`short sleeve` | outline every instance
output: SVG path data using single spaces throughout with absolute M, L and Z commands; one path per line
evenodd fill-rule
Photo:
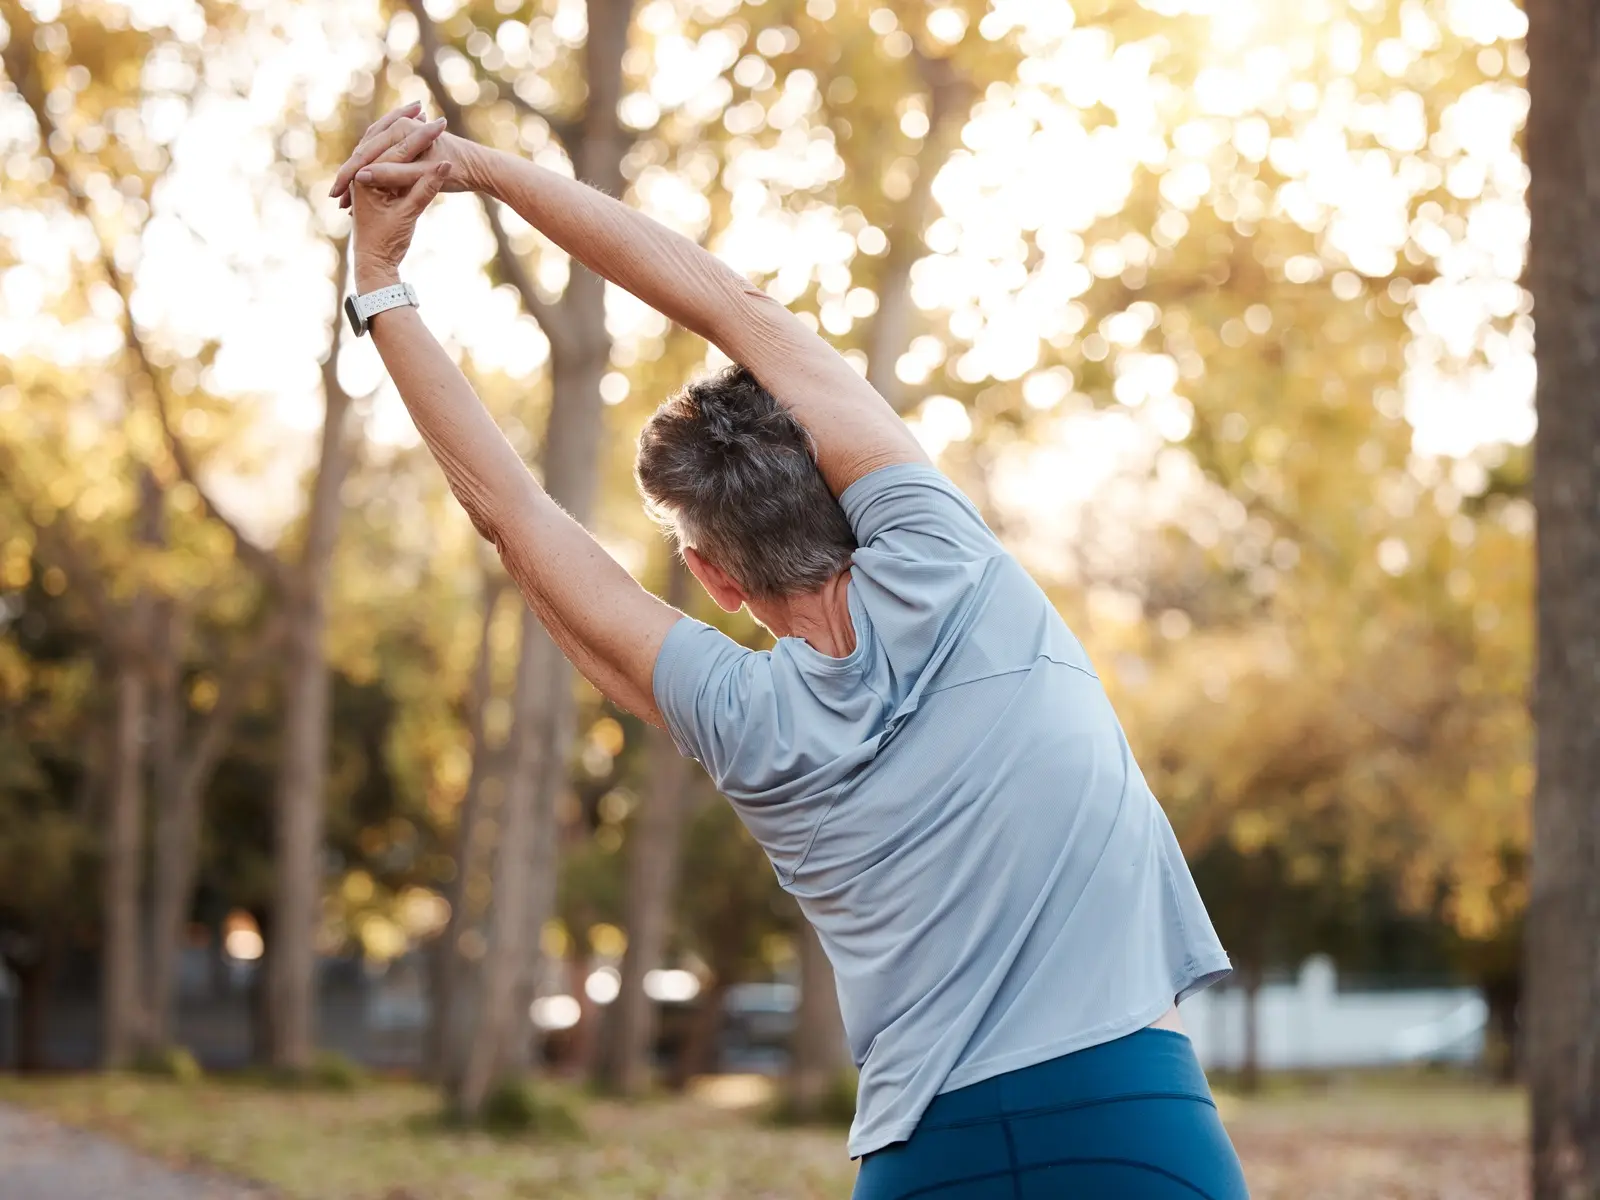
M 986 558 L 1002 552 L 1002 547 L 969 498 L 936 468 L 919 462 L 884 467 L 859 479 L 840 496 L 840 503 L 860 547 L 911 560 L 957 562 Z
M 769 700 L 758 655 L 710 626 L 685 616 L 669 632 L 658 655 L 653 674 L 653 692 L 669 732 L 680 752 L 702 763 L 721 790 L 748 728 L 759 721 Z
M 923 464 L 900 464 L 878 470 L 857 481 L 841 496 L 841 504 L 857 538 L 859 547 L 852 558 L 852 579 L 893 672 L 895 702 L 918 691 L 925 675 L 947 658 L 977 615 L 976 605 L 996 565 L 1008 556 L 969 499 L 938 470 Z
M 804 670 L 794 661 L 795 648 L 782 646 L 772 652 L 749 650 L 709 625 L 684 616 L 667 634 L 653 670 L 653 693 L 677 749 L 700 762 L 783 874 L 799 862 L 833 790 L 871 756 L 872 733 L 882 728 L 881 699 L 848 669 L 821 672 Z

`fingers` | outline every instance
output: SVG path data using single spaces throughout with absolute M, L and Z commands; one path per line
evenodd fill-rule
M 389 145 L 386 139 L 389 131 L 387 129 L 362 141 L 338 171 L 329 192 L 330 196 L 343 196 L 347 207 L 349 198 L 348 191 L 351 180 L 357 171 L 369 163 Z
M 337 173 L 329 194 L 335 196 L 346 195 L 351 180 L 357 171 L 381 158 L 387 161 L 405 161 L 421 153 L 445 130 L 444 117 L 423 125 L 401 112 L 380 129 L 363 139 Z
M 389 191 L 408 191 L 441 164 L 417 162 L 384 162 L 380 161 L 359 170 L 354 177 L 356 183 Z
M 414 117 L 421 113 L 421 101 L 414 101 L 391 111 L 371 124 L 363 134 L 360 140 L 364 142 L 388 128 L 403 117 Z
M 336 175 L 329 192 L 330 196 L 346 195 L 350 180 L 356 170 L 367 163 L 379 152 L 375 147 L 387 147 L 389 140 L 382 137 L 398 122 L 416 117 L 421 111 L 421 102 L 412 102 L 386 114 L 367 128 L 351 156 Z
M 447 161 L 426 166 L 422 176 L 406 194 L 406 205 L 411 212 L 420 214 L 439 193 L 450 174 L 451 164 Z
M 402 134 L 380 155 L 372 162 L 409 162 L 425 151 L 445 130 L 446 118 L 440 117 L 432 121 L 417 126 Z

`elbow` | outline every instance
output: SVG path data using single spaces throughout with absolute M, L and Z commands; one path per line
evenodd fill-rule
M 475 530 L 481 538 L 490 543 L 503 558 L 505 554 L 505 538 L 499 523 L 492 519 L 488 512 L 480 504 L 463 504 L 463 508 Z
M 494 491 L 476 478 L 462 473 L 451 479 L 452 490 L 476 532 L 503 554 L 507 527 L 505 512 L 506 505 L 496 501 Z
M 774 321 L 793 317 L 788 309 L 755 283 L 741 278 L 737 293 L 731 306 L 742 323 L 747 326 L 762 327 Z
M 713 259 L 709 264 L 699 260 L 686 264 L 690 269 L 686 274 L 687 294 L 694 299 L 679 316 L 679 324 L 722 349 L 736 361 L 740 361 L 739 349 L 752 332 L 767 320 L 775 302 L 761 288 L 718 260 Z

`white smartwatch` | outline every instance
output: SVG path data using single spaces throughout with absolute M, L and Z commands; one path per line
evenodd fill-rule
M 346 297 L 344 308 L 351 327 L 357 338 L 367 333 L 372 318 L 383 311 L 405 305 L 420 307 L 416 292 L 409 283 L 401 283 L 362 295 L 351 294 Z

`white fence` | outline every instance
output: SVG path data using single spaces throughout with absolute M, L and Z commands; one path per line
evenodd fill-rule
M 1332 961 L 1319 956 L 1306 961 L 1294 982 L 1262 985 L 1257 996 L 1258 1063 L 1263 1070 L 1370 1066 L 1422 1060 L 1475 1061 L 1482 1056 L 1488 1008 L 1478 991 L 1469 987 L 1386 991 L 1339 991 Z M 1208 989 L 1183 1004 L 1182 1017 L 1202 1062 L 1207 1067 L 1236 1068 L 1243 1062 L 1245 1041 L 1245 996 L 1237 986 Z

